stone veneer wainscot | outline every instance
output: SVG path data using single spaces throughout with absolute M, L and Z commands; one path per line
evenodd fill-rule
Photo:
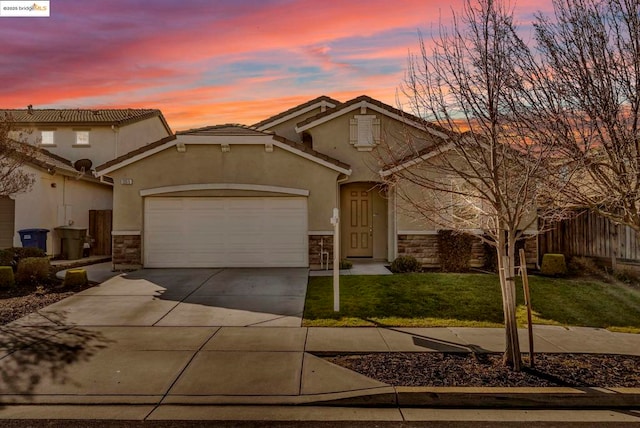
M 112 261 L 115 270 L 116 269 L 137 268 L 142 266 L 141 238 L 140 234 L 127 234 L 117 233 L 112 236 L 112 248 L 113 248 Z
M 321 262 L 320 256 L 321 246 L 321 240 L 322 242 L 322 247 L 323 251 L 328 251 L 329 255 L 329 265 L 332 266 L 333 262 L 333 235 L 309 235 L 309 264 L 311 268 L 320 268 Z
M 439 259 L 438 234 L 398 234 L 398 256 L 406 255 L 415 257 L 424 267 L 436 268 L 440 266 Z M 472 243 L 470 267 L 483 268 L 485 255 L 482 242 L 478 237 Z M 534 235 L 525 240 L 525 254 L 527 258 L 527 266 L 532 267 L 536 266 L 537 243 Z M 515 259 L 520 260 L 517 254 Z

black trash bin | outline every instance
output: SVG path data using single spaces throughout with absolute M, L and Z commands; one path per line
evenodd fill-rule
M 63 259 L 68 260 L 76 260 L 82 258 L 87 228 L 67 226 L 55 227 L 62 240 L 61 253 Z
M 30 247 L 39 248 L 45 252 L 46 252 L 47 248 L 47 235 L 49 231 L 48 229 L 38 228 L 31 229 L 23 229 L 18 231 L 21 241 L 23 247 Z

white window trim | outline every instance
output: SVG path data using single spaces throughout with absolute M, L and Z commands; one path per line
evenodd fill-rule
M 86 147 L 90 146 L 90 131 L 88 130 L 75 130 L 75 142 L 74 146 L 77 146 Z M 86 133 L 86 142 L 80 142 L 80 135 L 85 135 Z
M 40 130 L 41 136 L 41 138 L 40 145 L 49 147 L 51 146 L 55 146 L 55 131 L 53 130 Z M 51 135 L 51 141 L 49 142 L 45 142 L 45 136 L 44 138 L 45 132 L 47 135 Z

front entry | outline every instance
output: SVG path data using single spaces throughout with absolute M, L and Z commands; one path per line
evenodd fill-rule
M 373 232 L 373 214 L 372 185 L 368 183 L 358 183 L 343 186 L 341 203 L 342 207 L 343 236 L 346 244 L 345 253 L 346 257 L 373 257 L 374 253 Z

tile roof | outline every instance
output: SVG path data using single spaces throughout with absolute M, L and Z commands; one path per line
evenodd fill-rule
M 124 125 L 140 121 L 157 116 L 161 118 L 168 130 L 169 128 L 160 110 L 156 109 L 1 109 L 0 114 L 5 115 L 9 115 L 14 123 L 20 125 L 31 125 L 35 124 L 42 125 L 71 124 L 94 125 Z
M 252 136 L 259 135 L 257 136 L 265 135 L 265 132 L 259 131 L 243 125 L 237 124 L 225 124 L 221 125 L 217 125 L 177 132 L 176 135 L 197 135 L 220 136 Z
M 87 171 L 82 175 L 79 176 L 79 171 L 76 169 L 71 161 L 48 151 L 48 150 L 30 145 L 26 143 L 14 141 L 14 148 L 26 156 L 27 162 L 37 167 L 54 172 L 59 172 L 65 175 L 71 175 L 86 179 L 93 181 L 99 181 L 93 175 L 91 171 Z
M 344 103 L 339 104 L 335 108 L 329 109 L 305 120 L 297 124 L 298 128 L 308 125 L 327 116 L 329 116 L 351 107 L 362 102 L 366 102 L 370 104 L 378 107 L 387 111 L 391 114 L 402 117 L 407 120 L 433 130 L 434 131 L 450 135 L 451 132 L 442 127 L 435 124 L 424 119 L 393 107 L 389 105 L 365 95 L 362 95 Z
M 341 104 L 341 102 L 330 97 L 323 95 L 299 105 L 277 114 L 264 120 L 252 125 L 252 127 L 257 128 L 272 122 L 276 121 L 281 118 L 285 117 L 299 111 L 318 103 L 325 102 L 330 103 L 337 106 Z

